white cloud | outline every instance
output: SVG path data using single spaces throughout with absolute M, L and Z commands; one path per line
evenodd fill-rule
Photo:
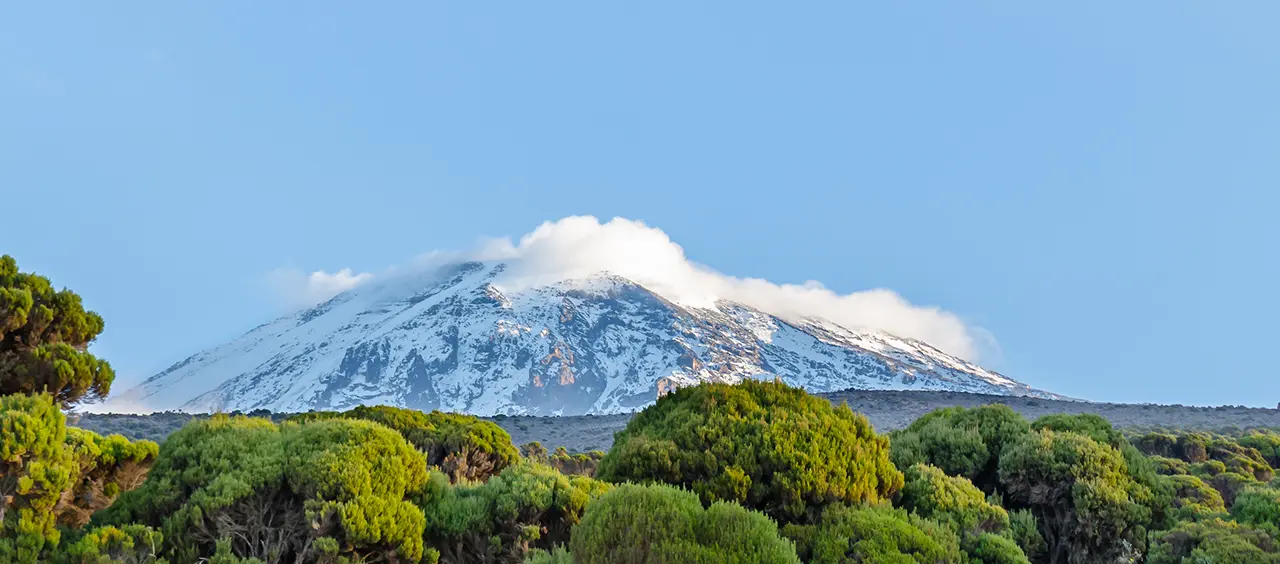
M 688 259 L 683 250 L 661 230 L 633 220 L 618 218 L 603 223 L 592 216 L 574 216 L 543 224 L 514 243 L 511 239 L 488 240 L 472 258 L 512 262 L 502 282 L 504 289 L 515 290 L 567 278 L 583 277 L 604 271 L 629 278 L 678 303 L 699 306 L 711 305 L 717 298 L 737 301 L 784 318 L 820 317 L 847 327 L 881 330 L 903 337 L 919 339 L 954 355 L 973 360 L 990 345 L 988 334 L 969 328 L 958 316 L 935 307 L 913 305 L 892 290 L 879 288 L 839 295 L 813 280 L 800 284 L 778 284 L 762 279 L 738 278 L 722 274 Z
M 268 284 L 281 302 L 287 307 L 296 309 L 317 305 L 343 292 L 351 289 L 374 278 L 374 274 L 366 273 L 354 274 L 350 268 L 345 268 L 332 274 L 324 271 L 316 271 L 309 274 L 295 268 L 280 268 L 270 273 L 267 278 Z

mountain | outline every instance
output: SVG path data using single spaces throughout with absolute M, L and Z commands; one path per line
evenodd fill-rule
M 605 273 L 508 292 L 501 290 L 500 276 L 509 265 L 501 262 L 464 262 L 426 273 L 400 277 L 348 291 L 320 305 L 255 328 L 234 341 L 187 358 L 124 393 L 121 399 L 153 409 L 193 411 L 345 409 L 360 404 L 390 404 L 422 410 L 438 409 L 476 414 L 607 414 L 638 410 L 668 390 L 701 382 L 737 382 L 745 378 L 775 378 L 817 393 L 847 389 L 940 390 L 1058 398 L 950 355 L 920 341 L 848 328 L 816 318 L 785 320 L 743 304 L 720 300 L 704 308 L 677 304 L 628 279 Z

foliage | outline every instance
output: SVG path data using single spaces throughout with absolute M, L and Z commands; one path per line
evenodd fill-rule
M 83 525 L 91 511 L 107 506 L 122 491 L 137 487 L 157 452 L 157 444 L 145 441 L 132 443 L 120 436 L 102 437 L 87 431 L 65 427 L 65 418 L 51 396 L 42 394 L 34 396 L 17 395 L 0 397 L 0 561 L 34 562 L 59 542 L 61 534 L 55 526 L 59 523 L 73 527 Z
M 53 511 L 62 493 L 74 483 L 77 471 L 72 452 L 65 447 L 65 418 L 49 395 L 29 396 L 0 396 L 0 561 L 17 562 L 35 562 L 46 549 L 55 546 L 61 537 L 55 526 L 56 518 Z
M 1007 406 L 996 404 L 969 409 L 959 407 L 939 409 L 922 416 L 905 429 L 891 434 L 893 463 L 900 468 L 907 468 L 917 463 L 924 463 L 940 468 L 949 475 L 966 477 L 985 492 L 993 492 L 998 485 L 998 465 L 999 457 L 1005 446 L 1030 430 L 1028 422 L 1020 415 Z
M 0 259 L 0 395 L 49 393 L 57 404 L 68 405 L 105 398 L 109 393 L 114 374 L 109 364 L 86 351 L 87 347 L 104 329 L 104 321 L 98 314 L 84 309 L 79 295 L 67 289 L 55 290 L 48 278 L 31 273 L 19 272 L 15 259 L 5 254 Z
M 1157 465 L 1132 444 L 1104 418 L 1093 414 L 1062 415 L 1043 416 L 1032 423 L 1032 430 L 1049 430 L 1082 434 L 1100 444 L 1108 445 L 1120 452 L 1125 461 L 1125 468 L 1130 478 L 1138 486 L 1129 488 L 1129 495 L 1133 501 L 1144 506 L 1147 514 L 1142 525 L 1149 528 L 1159 529 L 1171 525 L 1168 510 L 1174 499 L 1174 484 L 1159 473 Z
M 563 546 L 558 546 L 550 551 L 546 551 L 540 549 L 533 551 L 525 561 L 525 564 L 574 564 L 574 560 L 571 554 Z
M 1000 479 L 1008 501 L 1033 511 L 1047 544 L 1050 562 L 1093 562 L 1122 557 L 1132 547 L 1141 543 L 1146 534 L 1141 525 L 1150 518 L 1147 509 L 1134 500 L 1141 497 L 1144 488 L 1129 478 L 1123 456 L 1114 448 L 1097 442 L 1087 436 L 1072 432 L 1061 433 L 1046 429 L 1025 435 L 1007 447 L 1000 460 Z
M 990 533 L 982 533 L 967 551 L 974 564 L 1030 564 L 1029 560 L 1022 549 L 1012 540 L 1006 537 Z
M 1269 532 L 1274 537 L 1280 538 L 1280 489 L 1267 487 L 1248 488 L 1237 497 L 1230 511 L 1232 517 L 1241 524 L 1249 525 Z
M 165 561 L 157 556 L 163 543 L 163 535 L 148 527 L 140 525 L 126 525 L 119 528 L 109 526 L 95 528 L 84 532 L 79 539 L 60 547 L 52 561 L 65 564 L 157 564 Z
M 683 486 L 697 493 L 704 502 L 734 501 L 783 521 L 811 520 L 820 507 L 835 502 L 872 502 L 890 497 L 902 486 L 902 475 L 889 460 L 888 438 L 876 434 L 866 418 L 851 411 L 847 406 L 833 407 L 830 402 L 779 383 L 747 381 L 739 385 L 708 384 L 676 390 L 639 414 L 615 438 L 615 445 L 600 462 L 599 477 L 608 481 L 664 482 Z
M 1265 532 L 1248 528 L 1233 522 L 1216 519 L 1205 522 L 1182 522 L 1170 530 L 1155 534 L 1147 560 L 1148 564 L 1273 564 L 1280 563 L 1280 549 L 1273 538 Z
M 139 487 L 159 453 L 159 445 L 149 441 L 139 441 L 131 442 L 119 435 L 102 436 L 92 432 L 72 427 L 66 430 L 66 447 L 71 450 L 78 469 L 77 479 L 70 490 L 63 493 L 55 510 L 59 524 L 69 527 L 80 527 L 88 523 L 91 514 L 110 505 L 122 491 L 128 491 Z
M 454 481 L 465 480 L 484 480 L 519 460 L 520 456 L 508 433 L 496 424 L 468 415 L 435 411 L 428 413 L 386 406 L 360 406 L 343 413 L 315 412 L 292 417 L 293 422 L 331 418 L 342 418 L 374 421 L 397 431 L 416 448 L 426 454 L 428 465 L 439 468 Z
M 950 525 L 963 538 L 990 532 L 1006 531 L 1009 525 L 1009 516 L 1003 508 L 990 504 L 980 490 L 965 478 L 948 476 L 938 468 L 922 464 L 916 464 L 905 471 L 905 484 L 901 492 L 900 507 L 927 519 Z
M 668 485 L 642 485 L 624 484 L 603 495 L 588 507 L 581 523 L 574 529 L 570 544 L 575 560 L 581 564 L 630 564 L 672 562 L 692 562 L 712 564 L 799 563 L 792 543 L 780 537 L 775 523 L 761 513 L 748 510 L 734 503 L 719 501 L 704 509 L 696 494 Z
M 162 529 L 168 550 L 178 562 L 216 556 L 220 549 L 227 556 L 256 558 L 266 562 L 319 558 L 322 554 L 375 561 L 400 559 L 417 562 L 423 555 L 424 518 L 421 511 L 406 499 L 427 485 L 427 471 L 423 457 L 397 433 L 370 421 L 332 420 L 278 426 L 266 420 L 237 417 L 217 416 L 191 423 L 168 439 L 146 482 L 93 519 L 102 524 L 139 523 Z
M 1177 475 L 1185 475 L 1190 473 L 1189 464 L 1185 461 L 1180 459 L 1170 458 L 1158 455 L 1150 455 L 1149 458 L 1159 474 L 1168 476 Z
M 817 564 L 832 564 L 848 562 L 955 564 L 968 562 L 961 551 L 959 538 L 947 526 L 912 515 L 903 510 L 882 505 L 859 507 L 832 505 L 827 508 L 816 525 L 787 525 L 783 534 L 797 541 L 797 551 L 805 561 Z
M 1047 552 L 1048 548 L 1043 536 L 1040 532 L 1037 519 L 1031 511 L 1024 509 L 1009 512 L 1010 521 L 1009 536 L 1023 552 L 1026 557 L 1034 561 L 1039 561 L 1041 556 Z
M 1169 477 L 1175 487 L 1175 494 L 1172 506 L 1176 509 L 1185 509 L 1193 513 L 1211 513 L 1225 511 L 1226 507 L 1220 493 L 1206 484 L 1198 477 L 1186 475 L 1177 475 Z
M 547 466 L 525 463 L 507 468 L 503 473 L 483 483 L 463 483 L 451 487 L 443 474 L 437 473 L 415 501 L 425 513 L 427 543 L 440 552 L 442 562 L 520 562 L 532 549 L 546 549 L 568 542 L 570 528 L 579 522 L 588 503 L 610 489 L 608 484 L 582 476 L 565 476 Z
M 1261 455 L 1271 468 L 1280 468 L 1280 432 L 1269 430 L 1254 430 L 1238 439 L 1237 442 L 1242 446 L 1254 449 Z

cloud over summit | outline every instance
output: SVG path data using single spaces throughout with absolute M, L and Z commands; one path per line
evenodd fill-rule
M 435 252 L 422 265 L 459 260 L 505 261 L 509 266 L 498 284 L 508 292 L 605 272 L 628 278 L 675 302 L 694 307 L 709 306 L 719 299 L 739 302 L 786 319 L 823 318 L 851 329 L 872 329 L 923 341 L 954 355 L 976 361 L 980 344 L 988 345 L 991 337 L 984 330 L 968 327 L 958 316 L 937 307 L 913 305 L 890 289 L 876 289 L 840 294 L 813 280 L 800 284 L 779 284 L 756 278 L 738 278 L 717 272 L 686 257 L 684 250 L 661 230 L 631 219 L 617 218 L 604 222 L 592 216 L 574 216 L 543 224 L 516 240 L 505 238 L 485 240 L 475 250 L 461 253 Z M 272 274 L 273 284 L 297 298 L 292 305 L 313 305 L 372 279 L 374 275 L 344 269 L 332 275 L 321 271 L 308 274 L 295 270 L 279 270 Z

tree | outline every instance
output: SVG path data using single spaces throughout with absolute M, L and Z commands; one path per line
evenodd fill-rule
M 104 398 L 108 395 L 114 374 L 109 364 L 87 352 L 87 346 L 103 331 L 104 323 L 99 314 L 83 309 L 80 296 L 67 289 L 55 290 L 47 277 L 19 272 L 16 262 L 11 256 L 5 255 L 0 258 L 0 395 L 50 393 L 56 402 L 64 406 Z
M 971 547 L 966 551 L 971 557 L 973 564 L 1030 564 L 1030 561 L 1016 542 L 1006 537 L 991 533 L 983 533 L 973 542 Z
M 1280 468 L 1280 433 L 1268 430 L 1255 430 L 1237 440 L 1243 446 L 1252 448 L 1258 451 L 1272 469 Z
M 624 484 L 603 495 L 588 507 L 581 523 L 574 528 L 570 543 L 571 552 L 578 564 L 640 564 L 674 562 L 694 562 L 710 564 L 772 564 L 799 563 L 792 543 L 779 536 L 776 524 L 761 513 L 748 510 L 734 503 L 716 502 L 704 509 L 696 494 L 668 485 L 642 485 Z
M 428 413 L 386 406 L 359 406 L 344 413 L 318 412 L 303 414 L 289 419 L 296 422 L 333 418 L 359 419 L 377 422 L 398 432 L 416 448 L 426 454 L 428 466 L 439 467 L 452 481 L 465 480 L 484 480 L 519 460 L 520 456 L 508 433 L 496 424 L 468 415 L 435 411 Z
M 1183 475 L 1176 475 L 1169 478 L 1175 486 L 1175 495 L 1172 503 L 1173 508 L 1179 510 L 1179 514 L 1184 516 L 1221 513 L 1227 509 L 1220 493 L 1195 476 Z
M 151 528 L 139 525 L 127 525 L 120 528 L 110 526 L 96 528 L 83 532 L 78 539 L 59 547 L 53 561 L 62 564 L 156 564 L 164 561 L 158 557 L 160 548 L 163 544 L 163 535 Z
M 93 516 L 94 524 L 120 526 L 133 523 L 159 528 L 165 537 L 165 553 L 182 562 L 215 557 L 221 549 L 224 557 L 251 557 L 267 562 L 348 558 L 370 561 L 419 561 L 423 556 L 424 516 L 409 499 L 426 486 L 428 476 L 424 458 L 398 433 L 374 422 L 342 419 L 276 425 L 267 420 L 220 415 L 191 422 L 168 439 L 144 485 L 121 496 L 112 506 Z
M 1125 470 L 1136 486 L 1129 488 L 1128 494 L 1132 501 L 1142 505 L 1146 510 L 1146 517 L 1141 525 L 1149 529 L 1162 529 L 1172 525 L 1169 509 L 1174 499 L 1174 484 L 1159 473 L 1156 462 L 1150 459 L 1134 446 L 1106 419 L 1094 414 L 1065 415 L 1058 414 L 1041 417 L 1031 424 L 1033 430 L 1048 430 L 1081 434 L 1100 444 L 1107 445 L 1120 452 L 1125 462 Z
M 82 526 L 88 513 L 109 505 L 120 492 L 137 486 L 158 451 L 157 445 L 149 441 L 130 442 L 118 435 L 102 437 L 90 432 L 65 427 L 66 418 L 49 394 L 0 396 L 0 562 L 32 562 L 46 558 L 62 537 L 57 524 Z
M 1255 487 L 1244 490 L 1236 499 L 1231 508 L 1231 516 L 1240 523 L 1264 530 L 1270 533 L 1273 537 L 1280 538 L 1280 489 L 1265 487 Z
M 1039 529 L 1038 522 L 1033 514 L 1029 510 L 1023 509 L 1009 512 L 1010 520 L 1009 537 L 1023 552 L 1028 559 L 1039 562 L 1047 550 L 1047 545 Z
M 65 448 L 65 418 L 49 395 L 28 396 L 14 395 L 0 397 L 0 562 L 36 562 L 44 551 L 56 545 L 60 538 L 54 509 L 62 493 L 74 483 L 76 473 L 75 462 L 71 452 Z
M 1048 547 L 1049 562 L 1055 564 L 1063 562 L 1078 563 L 1103 561 L 1124 556 L 1143 541 L 1146 532 L 1141 525 L 1150 519 L 1148 510 L 1134 500 L 1142 488 L 1129 477 L 1123 456 L 1114 448 L 1099 443 L 1082 434 L 1045 430 L 1028 434 L 1008 446 L 1001 457 L 999 473 L 1006 499 L 1016 506 L 1029 508 L 1036 517 Z
M 917 463 L 923 463 L 938 467 L 949 475 L 966 477 L 986 493 L 994 492 L 998 485 L 998 465 L 1000 455 L 1006 445 L 1030 431 L 1029 423 L 1019 414 L 1006 405 L 995 404 L 969 409 L 957 407 L 939 409 L 922 416 L 905 429 L 891 434 L 893 462 L 900 468 L 906 468 Z
M 962 538 L 976 537 L 984 533 L 1005 531 L 1009 526 L 1009 516 L 1003 508 L 989 503 L 981 491 L 965 478 L 948 476 L 938 468 L 922 464 L 916 464 L 905 471 L 905 483 L 901 493 L 899 506 L 924 518 L 950 525 Z
M 615 437 L 615 445 L 600 462 L 598 475 L 606 481 L 663 482 L 684 486 L 698 494 L 704 502 L 734 501 L 784 522 L 812 520 L 823 506 L 835 502 L 873 502 L 891 497 L 902 485 L 902 474 L 890 463 L 888 438 L 876 434 L 866 418 L 853 412 L 845 405 L 834 407 L 828 401 L 780 383 L 746 381 L 738 385 L 708 384 L 680 389 L 665 396 L 633 418 Z
M 427 543 L 441 553 L 441 562 L 520 562 L 535 549 L 548 549 L 568 542 L 571 527 L 579 523 L 588 504 L 609 489 L 609 484 L 581 476 L 566 476 L 545 465 L 526 463 L 509 467 L 500 474 L 482 483 L 460 483 L 453 487 L 439 472 L 414 500 L 424 512 Z
M 1173 529 L 1155 534 L 1147 560 L 1148 564 L 1280 564 L 1280 550 L 1273 538 L 1265 532 L 1242 526 L 1234 522 L 1213 519 L 1205 522 L 1181 522 Z
M 848 562 L 877 562 L 911 564 L 952 564 L 969 563 L 960 549 L 960 542 L 954 531 L 945 525 L 884 505 L 853 507 L 842 505 L 832 505 L 825 509 L 818 523 L 814 525 L 791 524 L 784 528 L 784 535 L 797 541 L 797 551 L 805 561 L 815 564 L 842 564 Z

